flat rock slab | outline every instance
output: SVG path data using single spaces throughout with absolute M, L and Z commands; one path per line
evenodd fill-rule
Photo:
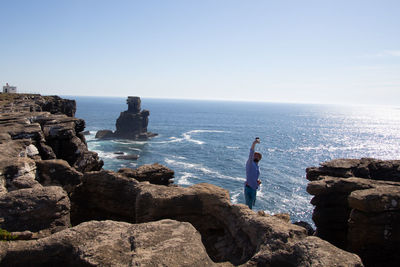
M 208 256 L 201 240 L 201 236 L 191 224 L 172 220 L 162 220 L 155 222 L 140 224 L 131 224 L 123 222 L 107 221 L 92 221 L 83 223 L 75 227 L 62 231 L 40 240 L 5 242 L 0 245 L 0 265 L 7 266 L 124 266 L 217 266 Z
M 375 188 L 364 190 L 358 190 L 351 193 L 348 199 L 350 207 L 354 208 L 361 211 L 368 212 L 380 212 L 387 211 L 400 210 L 400 186 L 386 185 L 388 186 L 379 186 Z

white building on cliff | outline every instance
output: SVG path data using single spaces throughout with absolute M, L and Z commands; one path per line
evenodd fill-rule
M 17 87 L 15 86 L 10 86 L 7 82 L 5 86 L 3 86 L 3 93 L 17 93 Z

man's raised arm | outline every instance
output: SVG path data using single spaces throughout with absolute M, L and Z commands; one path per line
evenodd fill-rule
M 258 137 L 253 141 L 251 148 L 250 147 L 249 160 L 253 160 L 254 156 L 255 149 L 255 145 L 260 143 L 260 141 Z

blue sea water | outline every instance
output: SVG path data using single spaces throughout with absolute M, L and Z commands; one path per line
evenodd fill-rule
M 105 162 L 104 169 L 116 170 L 123 167 L 134 168 L 144 164 L 159 163 L 167 166 L 175 171 L 175 184 L 186 186 L 206 182 L 228 189 L 233 203 L 244 203 L 243 186 L 245 179 L 245 166 L 250 146 L 256 136 L 260 137 L 261 143 L 256 149 L 264 155 L 260 164 L 262 185 L 257 195 L 255 210 L 263 210 L 269 213 L 289 213 L 293 221 L 302 220 L 312 223 L 311 217 L 313 208 L 310 203 L 311 197 L 306 191 L 305 169 L 310 166 L 318 166 L 321 162 L 337 158 L 351 158 L 372 157 L 382 159 L 398 159 L 400 154 L 400 109 L 395 107 L 359 107 L 323 105 L 288 104 L 238 102 L 142 99 L 142 108 L 150 110 L 148 130 L 160 135 L 148 141 L 110 140 L 97 140 L 93 137 L 97 131 L 103 129 L 115 130 L 115 122 L 121 112 L 127 109 L 126 98 L 82 97 L 68 97 L 77 100 L 77 117 L 86 120 L 86 129 L 91 133 L 87 138 L 89 149 L 97 152 Z M 137 154 L 141 157 L 136 161 L 117 160 L 115 151 L 121 151 L 127 154 Z

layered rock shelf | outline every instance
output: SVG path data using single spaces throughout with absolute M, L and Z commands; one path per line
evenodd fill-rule
M 146 140 L 157 135 L 156 133 L 152 133 L 147 131 L 148 122 L 148 118 L 151 113 L 147 110 L 141 110 L 141 101 L 140 97 L 129 96 L 127 99 L 128 110 L 122 112 L 116 122 L 116 129 L 115 133 L 110 130 L 101 130 L 97 132 L 95 137 L 101 139 L 112 139 L 114 138 L 119 139 L 142 140 Z
M 88 151 L 83 133 L 85 122 L 62 113 L 62 109 L 49 112 L 14 109 L 0 115 L 0 144 L 2 153 L 0 157 L 0 209 L 1 227 L 18 239 L 30 239 L 0 242 L 0 266 L 9 266 L 176 266 L 364 266 L 357 255 L 338 248 L 316 236 L 308 236 L 305 228 L 290 223 L 285 216 L 272 216 L 261 212 L 257 213 L 240 204 L 231 204 L 228 191 L 209 184 L 199 184 L 186 188 L 172 185 L 173 171 L 159 164 L 141 166 L 137 169 L 122 169 L 117 172 L 102 169 L 102 163 L 96 153 Z
M 316 235 L 339 247 L 358 254 L 367 266 L 397 266 L 400 259 L 400 160 L 387 161 L 366 158 L 362 159 L 339 159 L 324 163 L 319 167 L 307 168 L 307 178 L 310 182 L 306 190 L 314 197 L 311 202 L 315 207 L 313 214 L 313 219 L 317 228 Z

